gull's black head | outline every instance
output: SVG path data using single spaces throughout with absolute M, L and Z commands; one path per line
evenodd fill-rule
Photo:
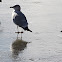
M 20 5 L 15 5 L 9 8 L 13 8 L 15 10 L 20 10 L 21 9 Z

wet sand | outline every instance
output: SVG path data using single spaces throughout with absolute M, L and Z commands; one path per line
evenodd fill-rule
M 60 32 L 62 29 L 62 2 L 61 0 L 57 1 L 59 0 L 25 0 L 27 1 L 23 0 L 9 0 L 11 1 L 7 0 L 3 0 L 1 4 L 0 2 L 0 23 L 1 21 L 0 30 L 0 62 L 62 62 L 62 33 Z M 14 4 L 19 4 L 21 6 L 22 10 L 21 10 L 26 16 L 29 24 L 29 28 L 34 32 L 32 33 L 25 31 L 24 32 L 22 36 L 22 41 L 21 38 L 21 34 L 18 35 L 19 38 L 17 40 L 17 34 L 15 32 L 17 31 L 16 26 L 13 22 L 11 17 L 12 9 L 10 9 L 10 6 L 16 5 Z M 20 31 L 23 29 L 19 28 Z

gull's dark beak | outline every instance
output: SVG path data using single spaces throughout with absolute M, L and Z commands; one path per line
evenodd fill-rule
M 11 7 L 9 8 L 13 8 L 15 7 Z

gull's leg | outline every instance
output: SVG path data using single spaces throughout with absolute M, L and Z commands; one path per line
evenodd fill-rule
M 17 26 L 17 30 L 19 33 L 18 24 Z
M 21 41 L 22 39 L 22 32 L 21 34 Z
M 21 33 L 21 41 L 22 39 L 23 30 Z
M 23 28 L 20 28 L 21 40 L 22 40 Z
M 18 38 L 18 34 L 21 33 L 21 39 L 22 41 L 22 37 L 23 31 L 19 32 L 18 25 L 17 26 L 17 32 L 14 33 L 17 33 L 17 40 Z
M 18 32 L 17 34 L 17 40 L 18 38 Z
M 17 26 L 17 32 L 19 32 L 18 25 Z M 17 33 L 17 40 L 18 38 L 18 34 L 20 33 Z

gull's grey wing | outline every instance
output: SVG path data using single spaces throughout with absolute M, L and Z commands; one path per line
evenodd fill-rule
M 27 20 L 25 16 L 22 12 L 18 12 L 17 14 L 16 12 L 16 16 L 15 14 L 13 19 L 14 23 L 21 27 L 26 26 L 28 26 Z

